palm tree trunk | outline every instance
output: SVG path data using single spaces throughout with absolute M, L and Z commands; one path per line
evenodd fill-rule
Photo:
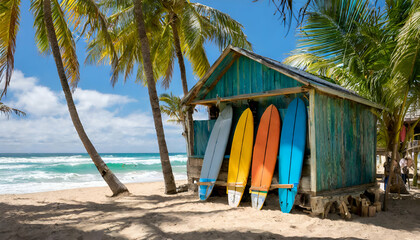
M 137 22 L 137 28 L 141 45 L 141 51 L 142 55 L 145 74 L 147 79 L 147 83 L 150 102 L 152 110 L 159 148 L 160 155 L 163 174 L 165 185 L 165 194 L 176 194 L 176 187 L 172 170 L 171 165 L 169 160 L 169 156 L 166 142 L 164 132 L 161 115 L 159 104 L 159 101 L 156 89 L 156 83 L 154 79 L 153 72 L 153 68 L 151 59 L 150 54 L 150 48 L 145 28 L 143 15 L 142 8 L 142 0 L 135 0 L 134 3 L 134 12 L 135 18 Z
M 175 48 L 181 75 L 181 79 L 184 96 L 188 95 L 188 87 L 186 75 L 186 70 L 183 56 L 181 48 L 180 40 L 178 31 L 177 27 L 179 22 L 177 17 L 175 13 L 171 13 L 170 21 L 171 29 L 172 27 Z M 193 117 L 192 119 L 193 110 L 190 108 L 188 108 L 187 115 L 187 135 L 188 133 L 187 140 L 188 152 L 188 156 L 192 156 L 194 154 L 193 149 L 193 141 L 194 137 L 193 132 Z
M 172 29 L 174 41 L 175 49 L 178 60 L 181 75 L 181 79 L 184 96 L 186 96 L 188 92 L 188 86 L 186 76 L 186 72 L 184 60 L 181 48 L 179 35 L 177 27 L 178 25 L 178 19 L 175 13 L 170 13 L 171 15 L 170 19 L 170 24 Z M 187 158 L 188 156 L 187 165 L 187 172 L 188 184 L 190 191 L 193 187 L 193 183 L 189 175 L 189 157 L 194 155 L 193 145 L 194 139 L 194 131 L 193 118 L 192 116 L 193 112 L 192 108 L 188 107 L 187 110 L 186 133 L 187 133 L 186 139 L 187 147 Z
M 414 167 L 413 186 L 415 186 L 415 188 L 418 184 L 418 174 L 417 170 L 418 162 L 418 153 L 420 152 L 415 152 L 414 155 Z
M 399 167 L 399 160 L 398 158 L 400 157 L 398 153 L 400 138 L 401 127 L 404 120 L 404 115 L 406 102 L 408 97 L 409 89 L 407 89 L 404 98 L 401 108 L 399 111 L 397 123 L 395 127 L 395 133 L 392 152 L 392 157 L 390 169 L 390 174 L 388 180 L 387 188 L 385 189 L 384 204 L 384 210 L 387 210 L 387 200 L 389 192 L 391 188 L 392 182 L 394 178 L 398 178 L 399 177 L 395 175 L 395 166 Z
M 69 87 L 58 43 L 53 23 L 51 11 L 51 4 L 50 0 L 44 0 L 43 3 L 45 24 L 46 24 L 48 38 L 56 65 L 57 70 L 63 90 L 69 111 L 73 124 L 85 148 L 101 175 L 108 185 L 115 196 L 129 191 L 128 190 L 125 185 L 121 183 L 118 179 L 107 166 L 98 153 L 88 137 L 79 118 L 77 110 L 73 100 L 71 91 Z

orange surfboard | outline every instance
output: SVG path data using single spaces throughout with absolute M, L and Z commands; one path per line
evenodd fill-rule
M 261 209 L 263 205 L 272 181 L 273 174 L 275 169 L 278 154 L 280 134 L 280 118 L 278 110 L 274 105 L 270 105 L 265 111 L 262 116 L 259 125 L 254 147 L 252 163 L 251 188 L 250 188 L 252 207 L 256 209 Z

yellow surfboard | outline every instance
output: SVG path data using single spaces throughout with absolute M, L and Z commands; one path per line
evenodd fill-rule
M 237 124 L 234 135 L 231 149 L 229 162 L 227 186 L 228 202 L 231 207 L 237 207 L 240 202 L 247 183 L 251 162 L 253 145 L 254 123 L 253 116 L 251 111 L 248 107 L 242 114 Z

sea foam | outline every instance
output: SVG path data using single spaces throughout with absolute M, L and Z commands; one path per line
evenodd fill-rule
M 0 194 L 9 194 L 28 193 L 85 187 L 106 186 L 106 185 L 90 158 L 87 154 L 0 154 Z M 159 154 L 139 153 L 141 154 L 116 154 L 102 154 L 102 157 L 109 167 L 123 183 L 143 182 L 159 181 L 163 180 L 161 169 Z M 170 154 L 170 160 L 176 180 L 186 179 L 186 166 L 187 158 L 185 154 Z

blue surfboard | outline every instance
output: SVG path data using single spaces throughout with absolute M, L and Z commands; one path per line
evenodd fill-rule
M 210 135 L 210 137 L 206 149 L 205 153 L 200 177 L 198 185 L 199 185 L 199 191 L 198 191 L 200 200 L 206 200 L 210 195 L 212 191 L 220 170 L 223 160 L 225 153 L 226 148 L 229 137 L 232 120 L 233 111 L 231 106 L 227 105 L 223 110 L 218 117 Z
M 300 180 L 306 143 L 307 119 L 307 111 L 304 102 L 300 99 L 296 98 L 289 104 L 283 123 L 280 142 L 279 153 L 279 184 L 284 186 L 283 188 L 279 188 L 279 199 L 281 211 L 289 214 L 293 206 L 298 189 L 298 185 Z

